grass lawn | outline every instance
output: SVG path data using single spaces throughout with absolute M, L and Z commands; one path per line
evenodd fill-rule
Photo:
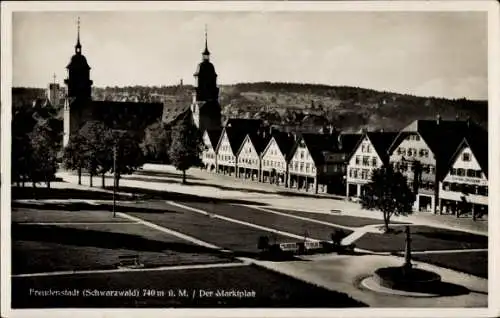
M 308 233 L 308 237 L 321 240 L 330 240 L 332 232 L 341 228 L 316 223 L 280 215 L 240 205 L 219 204 L 199 203 L 183 203 L 183 204 L 206 211 L 210 211 L 217 214 L 243 221 L 272 228 L 278 230 L 283 231 L 302 236 L 306 232 Z M 353 231 L 345 230 L 346 234 L 349 234 Z M 290 237 L 289 241 L 294 241 L 294 239 Z
M 467 249 L 488 248 L 488 237 L 469 233 L 451 230 L 436 228 L 425 226 L 411 226 L 411 247 L 414 251 L 437 250 L 460 249 Z M 404 229 L 402 228 L 393 233 L 383 234 L 367 233 L 354 243 L 357 247 L 378 252 L 384 252 L 403 251 L 405 247 L 405 238 Z
M 358 217 L 345 215 L 340 215 L 321 213 L 317 213 L 301 211 L 285 210 L 284 209 L 268 208 L 266 206 L 266 209 L 298 216 L 305 217 L 318 220 L 332 223 L 350 227 L 360 227 L 368 225 L 383 224 L 383 220 L 362 217 Z M 402 224 L 404 223 L 398 222 L 390 222 L 393 224 Z M 377 211 L 373 213 L 378 213 Z
M 154 223 L 177 231 L 224 248 L 234 251 L 239 256 L 254 256 L 259 250 L 257 246 L 259 236 L 270 236 L 271 240 L 275 239 L 279 242 L 289 242 L 290 238 L 265 231 L 223 220 L 214 218 L 171 205 L 164 202 L 157 201 L 137 204 L 135 206 L 153 207 L 156 209 L 163 207 L 163 213 L 133 212 L 127 214 L 129 214 Z
M 49 204 L 39 205 L 41 206 L 29 205 L 23 205 L 29 208 L 19 207 L 13 207 L 12 209 L 11 218 L 12 222 L 19 223 L 38 222 L 36 223 L 69 222 L 94 222 L 98 223 L 103 222 L 130 222 L 130 220 L 119 217 L 113 217 L 112 211 L 104 211 L 86 210 L 86 208 L 95 209 L 95 206 L 88 205 L 85 207 L 82 206 L 82 210 L 77 211 L 72 209 L 68 209 L 68 207 L 63 205 Z
M 93 224 L 79 225 L 73 224 L 45 225 L 12 223 L 12 269 L 14 274 L 25 273 L 60 271 L 67 270 L 83 270 L 116 268 L 120 256 L 133 254 L 139 256 L 141 262 L 147 267 L 187 264 L 214 263 L 231 261 L 231 259 L 217 251 L 198 246 L 162 232 L 150 228 L 140 224 L 131 223 L 127 224 Z
M 426 254 L 412 255 L 412 259 L 436 265 L 442 267 L 451 269 L 481 277 L 488 278 L 488 252 L 469 252 L 467 253 L 460 253 Z
M 132 272 L 82 275 L 75 275 L 44 277 L 14 278 L 12 282 L 12 308 L 32 308 L 111 307 L 190 307 L 194 308 L 219 307 L 296 307 L 323 307 L 327 308 L 344 307 L 361 307 L 366 305 L 354 300 L 345 294 L 330 291 L 254 266 L 245 266 L 241 267 L 195 269 L 178 271 Z M 117 290 L 138 289 L 140 297 L 82 297 L 84 289 L 99 290 Z M 209 297 L 199 298 L 200 291 L 215 291 L 219 289 L 254 292 L 256 296 L 247 298 L 229 297 Z M 30 296 L 30 289 L 37 290 L 78 290 L 80 295 L 76 297 L 63 296 L 43 297 Z M 153 297 L 142 297 L 143 289 L 154 289 L 166 295 Z M 168 290 L 172 290 L 177 295 L 169 297 Z M 178 293 L 185 290 L 188 297 L 183 297 Z

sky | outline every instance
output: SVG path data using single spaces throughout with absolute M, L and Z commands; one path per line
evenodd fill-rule
M 74 52 L 77 30 L 77 17 L 80 17 L 82 51 L 91 67 L 91 78 L 96 86 L 175 85 L 182 79 L 185 84 L 194 84 L 193 74 L 203 52 L 205 24 L 208 30 L 208 43 L 212 61 L 217 71 L 219 84 L 262 81 L 311 83 L 352 86 L 425 96 L 453 98 L 487 99 L 487 14 L 479 12 L 227 12 L 160 11 L 142 12 L 14 12 L 13 17 L 13 86 L 44 87 L 55 78 L 61 84 L 66 75 L 65 68 Z

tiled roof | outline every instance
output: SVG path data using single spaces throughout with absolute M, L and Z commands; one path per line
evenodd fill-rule
M 175 121 L 178 118 L 182 115 L 186 113 L 190 108 L 189 103 L 185 102 L 168 100 L 163 103 L 163 122 L 168 124 Z
M 206 131 L 212 145 L 212 147 L 216 148 L 223 130 L 219 129 L 217 130 L 208 130 Z
M 90 101 L 92 115 L 96 120 L 100 120 L 109 127 L 115 129 L 123 129 L 128 130 L 133 129 L 138 130 L 142 129 L 158 120 L 162 117 L 163 107 L 162 103 L 145 103 L 125 102 L 103 101 Z
M 295 143 L 295 139 L 293 135 L 288 133 L 280 132 L 274 132 L 273 131 L 272 136 L 275 140 L 280 150 L 285 157 L 285 158 L 288 162 L 290 155 L 290 153 Z
M 449 163 L 451 158 L 456 151 L 458 147 L 465 137 L 469 136 L 469 139 L 484 138 L 479 136 L 487 136 L 487 132 L 478 125 L 471 121 L 451 121 L 439 120 L 439 124 L 437 120 L 416 120 L 401 131 L 389 148 L 387 152 L 391 153 L 407 135 L 414 133 L 418 133 L 422 138 L 436 157 L 437 163 L 438 178 L 441 178 L 447 172 Z
M 449 168 L 453 164 L 460 152 L 463 148 L 468 147 L 470 148 L 479 165 L 487 177 L 488 175 L 488 135 L 486 131 L 476 130 L 475 132 L 469 133 L 464 137 L 454 153 L 453 154 L 450 159 L 448 166 Z
M 259 129 L 263 124 L 263 121 L 260 119 L 247 119 L 233 118 L 229 118 L 226 123 L 225 126 L 242 130 L 251 131 Z
M 389 157 L 387 152 L 390 146 L 398 134 L 397 132 L 367 132 L 360 136 L 356 145 L 350 153 L 350 157 L 355 153 L 365 136 L 367 137 L 375 149 L 380 158 L 385 162 Z
M 303 140 L 305 144 L 308 149 L 311 156 L 316 165 L 320 165 L 324 164 L 325 160 L 324 152 L 333 152 L 338 150 L 338 139 L 337 135 L 323 134 L 310 134 L 306 133 L 300 135 L 299 140 L 292 149 L 292 154 L 294 153 L 300 141 Z
M 350 154 L 355 150 L 356 146 L 361 139 L 362 135 L 360 134 L 340 134 L 339 137 L 341 139 L 336 142 L 340 141 L 340 146 L 337 152 L 341 152 L 343 153 Z

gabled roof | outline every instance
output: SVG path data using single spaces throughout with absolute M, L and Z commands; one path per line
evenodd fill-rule
M 290 153 L 296 141 L 293 135 L 288 133 L 280 132 L 273 132 L 271 137 L 275 140 L 278 147 L 285 158 L 287 162 L 290 158 Z M 262 151 L 264 152 L 270 144 L 271 139 L 270 139 L 267 144 L 265 149 Z
M 316 165 L 320 165 L 324 164 L 325 160 L 324 152 L 332 152 L 338 149 L 338 140 L 336 135 L 324 134 L 313 134 L 305 133 L 300 135 L 297 141 L 292 148 L 290 152 L 290 157 L 292 157 L 296 150 L 302 140 L 307 148 L 313 160 Z
M 488 137 L 487 132 L 477 131 L 470 134 L 468 134 L 464 137 L 459 145 L 456 150 L 450 158 L 450 159 L 446 173 L 450 170 L 449 169 L 453 164 L 464 148 L 469 147 L 486 177 L 488 177 Z
M 220 129 L 216 129 L 212 130 L 207 130 L 205 131 L 207 134 L 211 144 L 214 149 L 216 148 L 219 142 L 219 140 L 222 134 L 222 130 Z
M 336 151 L 339 152 L 350 154 L 355 150 L 356 146 L 361 139 L 362 135 L 360 134 L 340 134 L 338 140 L 340 148 Z
M 232 151 L 234 155 L 236 155 L 240 149 L 241 145 L 247 134 L 247 132 L 243 130 L 239 129 L 235 129 L 230 127 L 225 127 L 223 130 L 216 149 L 218 151 L 219 148 L 223 138 L 222 137 L 225 133 L 227 137 Z
M 458 147 L 465 137 L 476 138 L 471 136 L 487 136 L 487 132 L 478 125 L 470 121 L 463 121 L 427 120 L 416 120 L 401 131 L 394 140 L 388 150 L 388 154 L 392 153 L 404 138 L 411 134 L 418 133 L 436 157 L 437 165 L 438 178 L 442 178 L 447 172 L 451 158 L 456 151 Z
M 264 136 L 263 134 L 259 134 L 258 132 L 247 133 L 238 150 L 237 154 L 239 157 L 239 154 L 242 150 L 246 140 L 250 140 L 255 150 L 259 156 L 261 156 L 260 155 L 267 145 L 269 141 L 269 136 Z
M 397 132 L 366 132 L 360 136 L 356 145 L 351 152 L 349 156 L 348 161 L 352 157 L 366 136 L 370 142 L 381 159 L 384 161 L 388 159 L 388 149 L 398 134 Z

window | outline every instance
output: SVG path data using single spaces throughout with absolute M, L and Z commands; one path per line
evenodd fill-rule
M 363 166 L 368 166 L 369 164 L 369 159 L 371 159 L 367 156 L 363 156 Z
M 467 162 L 471 160 L 470 155 L 469 153 L 463 153 L 462 157 L 462 161 L 463 161 Z
M 308 162 L 306 165 L 306 171 L 308 174 L 310 169 L 310 165 Z
M 353 176 L 354 178 L 358 178 L 358 169 L 354 169 L 353 172 Z
M 460 168 L 458 168 L 457 171 L 457 175 L 460 176 L 464 176 L 465 174 L 465 173 L 464 169 Z
M 476 175 L 476 171 L 471 169 L 467 169 L 466 173 L 467 177 L 475 177 Z
M 376 157 L 372 157 L 372 166 L 375 166 L 373 167 L 377 166 L 377 158 Z
M 300 171 L 301 173 L 304 169 L 304 163 L 302 162 L 300 162 Z
M 451 173 L 449 174 L 453 175 L 457 175 L 457 169 L 456 168 L 452 168 L 451 171 Z
M 443 189 L 447 191 L 451 190 L 450 189 L 450 184 L 447 182 L 443 182 Z
M 364 154 L 365 150 L 365 146 L 366 145 L 362 144 L 361 150 Z
M 476 177 L 478 178 L 482 178 L 482 174 L 483 175 L 481 170 L 477 170 L 476 173 Z
M 409 148 L 407 154 L 408 156 L 412 156 L 412 150 L 413 149 Z
M 369 154 L 370 150 L 370 145 L 367 145 L 367 151 Z
M 400 154 L 404 156 L 406 155 L 406 151 L 405 148 L 401 148 L 401 153 Z
M 300 153 L 300 159 L 304 159 L 304 153 L 302 150 Z
M 296 160 L 294 163 L 294 170 L 296 170 L 297 172 L 298 168 L 298 163 Z
M 435 166 L 433 165 L 429 165 L 430 174 L 435 174 L 436 173 L 435 168 Z
M 365 169 L 363 169 L 361 173 L 361 178 L 364 179 L 368 179 L 368 174 L 369 170 Z
M 355 161 L 357 166 L 358 165 L 360 164 L 360 156 L 356 156 Z

